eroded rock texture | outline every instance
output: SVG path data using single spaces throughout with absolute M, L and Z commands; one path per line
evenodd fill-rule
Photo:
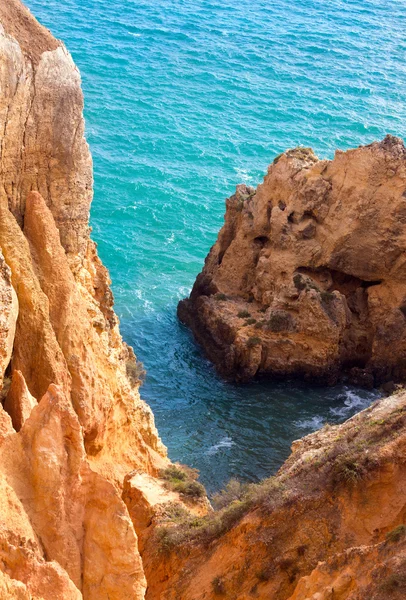
M 218 514 L 212 513 L 206 499 L 168 490 L 167 480 L 156 477 L 169 462 L 154 425 L 152 413 L 139 396 L 139 366 L 133 352 L 121 339 L 106 271 L 89 236 L 88 218 L 92 192 L 91 158 L 83 134 L 81 78 L 67 50 L 16 0 L 0 2 L 0 598 L 28 600 L 195 600 L 206 598 L 297 600 L 350 600 L 404 598 L 405 590 L 405 394 L 394 395 L 341 426 L 325 430 L 294 444 L 292 455 L 278 475 L 247 498 L 238 499 Z M 302 373 L 335 379 L 341 368 L 357 365 L 365 380 L 403 377 L 404 315 L 403 237 L 405 174 L 405 150 L 400 140 L 392 138 L 366 148 L 338 154 L 333 162 L 318 161 L 310 151 L 290 151 L 280 158 L 257 191 L 242 186 L 228 202 L 226 223 L 190 298 L 179 309 L 214 358 L 228 374 L 247 379 L 258 372 Z
M 235 600 L 380 600 L 400 600 L 406 597 L 406 454 L 406 396 L 405 391 L 381 400 L 340 426 L 329 426 L 294 443 L 291 455 L 275 477 L 249 489 L 240 497 L 230 497 L 225 508 L 199 522 L 194 519 L 180 520 L 175 514 L 171 523 L 163 521 L 157 535 L 150 538 L 143 552 L 144 565 L 149 583 L 146 598 L 150 600 L 215 600 L 222 597 Z
M 406 149 L 400 139 L 388 135 L 382 142 L 344 152 L 337 151 L 333 161 L 318 160 L 310 149 L 289 150 L 273 162 L 263 182 L 256 190 L 243 185 L 237 187 L 236 194 L 227 200 L 225 222 L 188 299 L 179 303 L 178 316 L 189 325 L 211 359 L 223 374 L 239 380 L 247 380 L 257 375 L 298 375 L 334 383 L 345 370 L 358 383 L 371 385 L 390 380 L 404 380 L 406 373 L 406 274 L 405 266 L 406 230 Z
M 78 70 L 63 45 L 52 37 L 17 0 L 0 4 L 0 372 L 1 394 L 0 419 L 0 592 L 1 598 L 70 599 L 143 599 L 146 583 L 133 524 L 121 495 L 125 474 L 135 469 L 153 476 L 167 462 L 165 449 L 159 439 L 150 409 L 140 398 L 136 356 L 121 340 L 107 272 L 99 260 L 94 243 L 90 240 L 88 221 L 92 190 L 92 162 L 84 136 L 83 101 Z

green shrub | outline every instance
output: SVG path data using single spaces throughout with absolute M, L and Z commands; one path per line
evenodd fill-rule
M 263 567 L 261 570 L 256 573 L 256 576 L 260 582 L 266 582 L 270 580 L 275 573 L 275 569 L 274 565 L 270 565 Z
M 333 466 L 333 475 L 332 480 L 333 484 L 345 483 L 352 485 L 364 478 L 364 468 L 359 463 L 356 458 L 350 455 L 344 455 L 337 458 Z
M 382 582 L 379 587 L 382 591 L 390 593 L 397 591 L 401 591 L 406 590 L 406 573 L 393 573 Z
M 249 337 L 247 341 L 247 346 L 248 348 L 252 348 L 257 345 L 261 343 L 261 342 L 260 338 L 253 336 L 254 337 Z
M 397 542 L 405 536 L 406 532 L 406 527 L 403 523 L 395 528 L 391 531 L 387 533 L 386 538 L 387 542 Z
M 215 509 L 218 510 L 230 505 L 233 502 L 242 500 L 248 489 L 247 484 L 243 484 L 235 479 L 231 479 L 227 484 L 224 489 L 219 492 L 215 493 L 212 498 L 212 504 Z
M 192 498 L 200 498 L 205 496 L 206 494 L 204 486 L 200 483 L 196 481 L 188 481 L 184 482 L 178 482 L 173 486 L 173 490 L 185 496 Z
M 300 273 L 298 273 L 294 275 L 293 280 L 295 286 L 297 290 L 301 291 L 307 288 L 306 282 Z
M 281 310 L 277 310 L 272 312 L 269 318 L 268 324 L 268 328 L 272 331 L 276 333 L 278 332 L 291 331 L 295 329 L 295 321 L 291 314 L 285 311 Z
M 225 301 L 227 300 L 227 296 L 223 293 L 218 293 L 214 296 L 216 300 L 221 301 Z
M 263 328 L 264 324 L 261 320 L 261 322 L 257 321 L 255 324 L 255 328 L 258 329 L 259 329 Z
M 198 471 L 189 467 L 176 465 L 171 465 L 166 468 L 161 470 L 159 473 L 160 477 L 165 480 L 167 488 L 180 494 L 188 497 L 197 499 L 205 496 L 206 494 L 204 486 L 195 479 L 198 477 Z
M 295 286 L 298 291 L 314 289 L 314 290 L 319 291 L 319 289 L 315 283 L 311 279 L 309 276 L 305 276 L 300 273 L 296 273 L 293 278 L 293 282 Z
M 321 292 L 320 293 L 321 299 L 323 303 L 328 305 L 332 303 L 335 299 L 336 298 L 334 294 L 329 292 L 323 291 Z
M 188 511 L 178 502 L 170 502 L 166 504 L 165 503 L 163 512 L 161 516 L 163 522 L 181 523 L 188 519 L 190 515 L 189 511 Z
M 172 464 L 166 468 L 160 470 L 159 475 L 162 479 L 170 482 L 185 481 L 187 480 L 188 476 L 185 470 L 174 464 Z
M 237 315 L 240 318 L 247 318 L 251 317 L 251 314 L 246 310 L 241 310 L 243 311 L 239 311 Z
M 257 322 L 255 318 L 250 318 L 245 321 L 246 326 L 247 325 L 252 325 L 256 323 Z

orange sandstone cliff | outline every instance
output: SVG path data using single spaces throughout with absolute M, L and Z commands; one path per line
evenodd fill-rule
M 120 335 L 107 273 L 90 238 L 88 221 L 92 192 L 92 164 L 84 136 L 83 103 L 79 74 L 67 50 L 44 29 L 18 0 L 8 0 L 0 6 L 0 598 L 24 600 L 195 600 L 204 599 L 347 600 L 406 598 L 405 418 L 406 394 L 401 392 L 381 401 L 341 426 L 327 428 L 294 444 L 292 455 L 277 475 L 254 487 L 232 483 L 216 500 L 216 510 L 211 509 L 193 473 L 170 464 L 158 436 L 151 411 L 139 396 L 138 361 Z M 230 373 L 239 369 L 245 378 L 258 372 L 263 351 L 265 370 L 335 374 L 343 362 L 356 364 L 364 377 L 401 377 L 403 366 L 402 208 L 404 153 L 402 142 L 392 138 L 380 144 L 340 155 L 333 162 L 317 161 L 310 152 L 287 152 L 270 172 L 272 195 L 266 184 L 257 191 L 241 187 L 229 204 L 229 218 L 191 300 L 184 306 L 184 319 L 199 319 L 200 340 L 218 337 L 212 357 L 221 357 Z M 276 312 L 274 327 L 254 328 L 260 342 L 249 342 L 252 327 L 233 315 L 236 310 L 261 314 L 268 323 Z M 292 351 L 278 354 L 274 349 L 288 347 Z
M 133 351 L 122 342 L 114 312 L 108 274 L 98 258 L 95 245 L 90 239 L 88 221 L 92 192 L 92 162 L 84 136 L 83 103 L 79 73 L 63 44 L 55 40 L 17 0 L 11 0 L 0 4 L 0 282 L 1 304 L 0 337 L 1 394 L 0 419 L 0 598 L 66 598 L 144 598 L 146 583 L 135 530 L 121 493 L 125 475 L 134 470 L 154 476 L 167 462 L 166 451 L 159 439 L 149 407 L 141 400 L 136 379 L 137 365 Z
M 337 151 L 334 160 L 318 160 L 311 149 L 301 148 L 288 151 L 273 161 L 262 184 L 256 189 L 241 185 L 226 204 L 225 222 L 188 299 L 180 302 L 178 315 L 190 327 L 210 358 L 222 373 L 231 378 L 247 381 L 255 376 L 301 376 L 333 383 L 342 375 L 367 386 L 394 380 L 404 381 L 406 372 L 406 151 L 402 140 L 388 135 L 382 142 L 345 152 Z

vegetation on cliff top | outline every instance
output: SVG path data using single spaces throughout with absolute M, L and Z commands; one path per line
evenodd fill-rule
M 336 494 L 343 488 L 351 490 L 369 478 L 375 472 L 380 469 L 388 458 L 378 451 L 382 446 L 398 436 L 406 426 L 406 407 L 393 408 L 383 419 L 371 419 L 370 415 L 376 403 L 342 426 L 333 426 L 327 425 L 319 432 L 301 441 L 307 446 L 293 453 L 276 476 L 269 478 L 258 484 L 244 484 L 232 479 L 223 490 L 212 497 L 214 510 L 203 517 L 190 516 L 186 511 L 172 516 L 167 514 L 165 520 L 157 530 L 156 534 L 160 551 L 168 552 L 186 544 L 209 544 L 228 531 L 251 510 L 257 509 L 266 515 L 284 507 L 302 505 L 305 501 L 322 493 Z M 388 540 L 403 535 L 403 529 L 389 534 Z M 313 447 L 311 439 L 316 440 Z

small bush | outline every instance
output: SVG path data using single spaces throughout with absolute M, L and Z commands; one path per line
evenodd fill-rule
M 266 582 L 270 580 L 275 573 L 275 568 L 273 565 L 264 566 L 261 570 L 256 573 L 256 576 L 260 582 Z
M 178 466 L 173 464 L 164 469 L 160 469 L 159 476 L 163 479 L 170 482 L 182 481 L 186 481 L 188 477 L 186 472 Z
M 246 320 L 245 324 L 248 325 L 252 325 L 256 323 L 257 322 L 255 318 L 250 318 Z
M 225 595 L 226 591 L 224 582 L 221 577 L 217 576 L 212 581 L 212 586 L 214 594 L 219 595 Z
M 268 310 L 269 306 L 263 306 L 265 307 L 261 307 L 259 310 L 259 312 L 264 313 Z
M 204 486 L 200 483 L 196 481 L 188 481 L 186 482 L 180 482 L 174 485 L 173 489 L 179 493 L 185 496 L 192 498 L 200 498 L 205 496 L 205 490 Z
M 255 327 L 256 329 L 260 329 L 263 328 L 264 324 L 263 322 L 259 322 L 259 321 L 255 323 Z
M 307 288 L 306 283 L 306 282 L 300 273 L 298 273 L 294 275 L 293 280 L 295 286 L 297 290 L 301 291 Z
M 247 346 L 248 348 L 252 348 L 257 345 L 261 343 L 261 342 L 260 338 L 254 336 L 247 339 Z
M 180 503 L 176 502 L 171 502 L 164 505 L 164 510 L 161 516 L 163 522 L 181 523 L 189 518 L 190 514 Z
M 224 508 L 229 505 L 233 502 L 237 501 L 241 501 L 246 493 L 248 488 L 247 484 L 243 484 L 235 479 L 231 479 L 227 484 L 223 490 L 214 494 L 212 500 L 213 507 L 217 510 Z
M 146 370 L 145 370 L 142 362 L 138 361 L 134 358 L 127 361 L 126 366 L 126 373 L 131 385 L 136 386 L 142 385 L 144 383 L 146 375 Z
M 346 455 L 348 456 L 339 456 L 336 460 L 333 466 L 332 482 L 335 484 L 344 483 L 352 485 L 364 478 L 364 470 L 361 465 L 357 462 L 356 458 Z
M 406 532 L 406 526 L 402 524 L 395 528 L 391 531 L 387 533 L 386 538 L 387 542 L 392 542 L 394 543 L 399 541 L 405 536 Z
M 177 465 L 171 465 L 168 467 L 161 470 L 159 474 L 161 478 L 165 480 L 167 488 L 189 498 L 200 498 L 205 496 L 206 494 L 204 486 L 197 481 L 198 471 L 185 466 L 181 467 Z
M 241 310 L 243 311 L 238 312 L 237 316 L 240 318 L 247 318 L 251 317 L 250 313 L 246 310 Z
M 278 332 L 291 331 L 295 329 L 295 321 L 291 314 L 285 311 L 279 310 L 273 312 L 270 316 L 268 323 L 268 326 L 270 330 L 276 333 Z
M 214 296 L 216 300 L 221 301 L 225 301 L 227 300 L 227 296 L 223 293 L 218 293 Z
M 298 291 L 315 289 L 313 290 L 319 291 L 319 289 L 312 279 L 308 276 L 305 276 L 300 273 L 296 273 L 293 278 L 293 282 L 295 286 Z
M 298 556 L 304 556 L 308 547 L 306 544 L 302 544 L 304 545 L 301 545 L 296 548 L 296 553 L 297 551 Z

